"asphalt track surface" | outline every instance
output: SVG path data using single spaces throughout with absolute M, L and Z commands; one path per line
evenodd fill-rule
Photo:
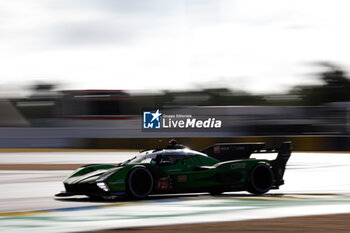
M 246 192 L 227 193 L 217 196 L 211 196 L 207 194 L 193 194 L 158 196 L 152 196 L 142 201 L 133 201 L 122 199 L 95 202 L 83 196 L 60 198 L 54 198 L 54 194 L 64 189 L 61 181 L 73 171 L 64 169 L 65 166 L 71 169 L 81 164 L 102 163 L 116 163 L 132 157 L 136 152 L 34 152 L 32 153 L 0 153 L 0 232 L 64 232 L 93 231 L 109 229 L 199 223 L 222 222 L 297 216 L 339 214 L 350 213 L 350 154 L 342 153 L 293 153 L 286 170 L 285 177 L 285 185 L 278 190 L 272 190 L 268 194 L 260 196 L 254 196 Z M 275 154 L 253 155 L 253 157 L 268 157 L 272 158 Z M 9 170 L 9 165 L 13 167 L 19 170 Z M 61 170 L 50 170 L 56 166 Z M 43 170 L 36 170 L 38 167 Z

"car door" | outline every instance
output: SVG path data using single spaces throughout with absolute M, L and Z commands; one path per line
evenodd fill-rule
M 204 190 L 208 187 L 215 185 L 213 169 L 200 169 L 201 163 L 197 156 L 193 155 L 176 155 L 166 154 L 162 156 L 162 161 L 160 164 L 161 169 L 168 173 L 171 179 L 172 187 L 175 192 L 199 191 Z

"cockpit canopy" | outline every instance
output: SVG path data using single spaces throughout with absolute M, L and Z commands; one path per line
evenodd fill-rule
M 129 161 L 124 162 L 123 164 L 127 164 L 148 163 L 155 163 L 157 157 L 160 158 L 162 163 L 168 163 L 175 164 L 176 162 L 196 156 L 203 156 L 207 157 L 207 155 L 200 152 L 188 149 L 165 149 L 161 150 L 150 150 L 142 152 L 140 154 Z

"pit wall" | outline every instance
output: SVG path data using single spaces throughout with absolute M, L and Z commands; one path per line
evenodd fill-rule
M 221 138 L 199 137 L 191 138 L 181 137 L 175 138 L 179 144 L 182 144 L 197 150 L 203 149 L 213 144 L 218 143 L 243 142 L 247 143 L 252 142 L 265 142 L 267 148 L 275 147 L 279 147 L 282 142 L 291 140 L 294 151 L 350 151 L 350 136 L 272 136 L 255 136 L 253 137 L 235 137 L 231 138 L 225 137 Z M 170 138 L 122 138 L 124 139 L 119 138 L 115 139 L 111 138 L 97 138 L 95 139 L 87 139 L 81 147 L 95 149 L 136 149 L 159 148 L 166 146 Z

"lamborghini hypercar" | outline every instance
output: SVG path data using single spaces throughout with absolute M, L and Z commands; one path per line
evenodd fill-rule
M 285 142 L 278 148 L 265 149 L 265 143 L 223 143 L 215 144 L 201 151 L 196 151 L 172 142 L 165 148 L 142 151 L 133 158 L 118 164 L 96 164 L 83 166 L 63 181 L 65 187 L 65 191 L 55 195 L 59 196 L 84 195 L 94 198 L 104 198 L 125 197 L 141 199 L 154 194 L 172 194 L 179 193 L 208 192 L 215 195 L 231 191 L 247 191 L 254 194 L 263 194 L 284 184 L 283 178 L 286 164 L 291 154 L 291 142 Z M 273 153 L 277 153 L 276 159 L 271 160 L 250 158 L 253 153 Z

